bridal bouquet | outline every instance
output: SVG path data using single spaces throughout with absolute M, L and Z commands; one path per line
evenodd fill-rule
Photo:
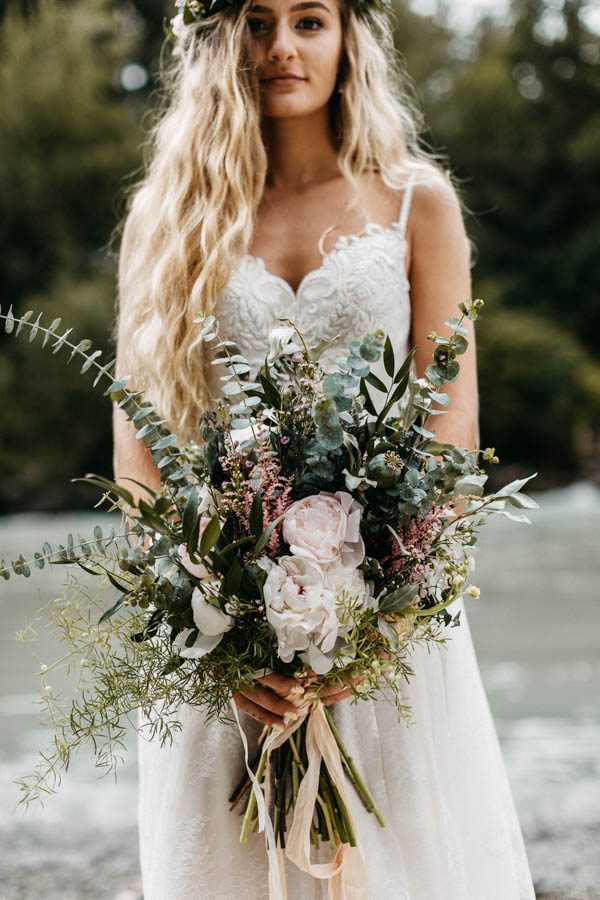
M 0 574 L 29 576 L 33 566 L 66 565 L 70 575 L 65 596 L 46 607 L 51 626 L 68 647 L 54 667 L 79 665 L 78 697 L 70 700 L 55 694 L 45 681 L 52 666 L 41 671 L 54 739 L 34 774 L 20 782 L 26 803 L 53 789 L 77 746 L 92 742 L 99 766 L 114 767 L 132 713 L 140 709 L 160 741 L 174 740 L 181 703 L 203 708 L 207 718 L 233 718 L 241 732 L 247 771 L 229 801 L 242 812 L 241 841 L 253 830 L 265 831 L 271 866 L 271 894 L 283 895 L 279 861 L 283 852 L 306 872 L 344 884 L 357 883 L 366 876 L 347 800 L 348 783 L 381 825 L 385 825 L 375 801 L 349 755 L 321 694 L 328 686 L 351 684 L 356 703 L 381 693 L 397 707 L 399 717 L 410 715 L 401 688 L 412 675 L 409 653 L 416 642 L 444 643 L 460 618 L 448 608 L 465 593 L 478 597 L 478 587 L 469 584 L 479 528 L 492 513 L 530 521 L 506 509 L 538 506 L 520 490 L 529 479 L 520 479 L 486 497 L 483 462 L 498 462 L 492 447 L 480 452 L 437 442 L 429 423 L 449 405 L 443 386 L 459 377 L 459 357 L 467 348 L 465 317 L 475 320 L 483 301 L 460 303 L 461 316 L 446 320 L 451 336 L 429 335 L 436 348 L 424 378 L 416 378 L 411 368 L 414 350 L 397 365 L 391 341 L 381 330 L 356 338 L 328 369 L 319 360 L 336 340 L 311 347 L 289 319 L 271 332 L 268 355 L 253 381 L 250 366 L 232 341 L 219 339 L 219 323 L 213 316 L 197 318 L 203 340 L 217 349 L 213 364 L 222 366 L 222 396 L 201 417 L 198 442 L 181 443 L 139 391 L 127 390 L 128 377 L 115 381 L 87 340 L 74 344 L 58 332 L 59 319 L 46 329 L 30 311 L 20 318 L 0 313 L 8 333 L 41 334 L 56 354 L 62 347 L 85 359 L 80 370 L 97 369 L 96 381 L 109 379 L 106 394 L 128 414 L 161 474 L 161 487 L 137 501 L 123 485 L 93 474 L 81 479 L 100 488 L 110 511 L 122 513 L 121 531 L 96 529 L 92 540 L 69 535 L 65 543 L 0 565 Z M 297 711 L 284 717 L 284 728 L 264 728 L 257 758 L 252 760 L 232 695 L 269 672 L 288 675 L 296 685 L 287 698 Z M 71 572 L 77 567 L 98 578 L 112 600 L 90 597 Z M 310 859 L 311 845 L 330 844 L 332 861 L 315 867 Z M 372 370 L 381 361 L 380 377 Z

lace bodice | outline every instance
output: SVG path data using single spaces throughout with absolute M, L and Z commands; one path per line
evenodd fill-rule
M 406 273 L 406 228 L 413 186 L 412 176 L 405 189 L 398 220 L 388 227 L 370 222 L 359 235 L 342 235 L 324 257 L 320 266 L 305 275 L 296 292 L 285 279 L 270 272 L 261 257 L 245 255 L 218 300 L 215 314 L 221 322 L 220 335 L 235 342 L 252 367 L 251 378 L 263 363 L 268 347 L 268 332 L 281 324 L 279 318 L 291 318 L 304 334 L 309 345 L 340 335 L 338 343 L 323 354 L 321 360 L 324 369 L 333 368 L 335 359 L 347 346 L 350 341 L 378 328 L 389 334 L 398 360 L 406 354 L 411 319 L 410 286 Z M 377 375 L 383 376 L 382 361 L 372 368 Z

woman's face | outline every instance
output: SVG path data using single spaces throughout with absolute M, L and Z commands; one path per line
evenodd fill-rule
M 260 83 L 263 106 L 263 115 L 276 118 L 303 116 L 314 112 L 327 104 L 335 88 L 343 47 L 341 15 L 337 0 L 258 0 L 249 7 L 247 18 L 253 60 Z

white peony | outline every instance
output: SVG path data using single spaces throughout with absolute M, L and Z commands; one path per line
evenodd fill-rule
M 277 635 L 279 656 L 285 662 L 291 662 L 296 651 L 307 651 L 310 665 L 316 664 L 322 673 L 331 667 L 332 661 L 324 655 L 333 649 L 338 635 L 339 623 L 336 611 L 335 591 L 327 586 L 322 567 L 310 559 L 283 555 L 276 563 L 266 558 L 258 562 L 268 573 L 263 589 L 267 619 Z
M 358 568 L 352 569 L 340 564 L 329 566 L 324 569 L 324 575 L 325 581 L 328 587 L 338 594 L 342 591 L 346 591 L 352 598 L 358 598 L 362 606 L 366 607 L 370 605 L 374 595 L 374 585 L 372 581 L 366 582 L 362 571 Z

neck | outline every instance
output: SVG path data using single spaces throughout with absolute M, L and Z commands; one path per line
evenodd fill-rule
M 268 159 L 267 183 L 270 187 L 300 190 L 310 185 L 339 175 L 336 150 L 330 128 L 328 108 L 324 107 L 311 114 L 295 117 L 264 117 L 262 131 Z

